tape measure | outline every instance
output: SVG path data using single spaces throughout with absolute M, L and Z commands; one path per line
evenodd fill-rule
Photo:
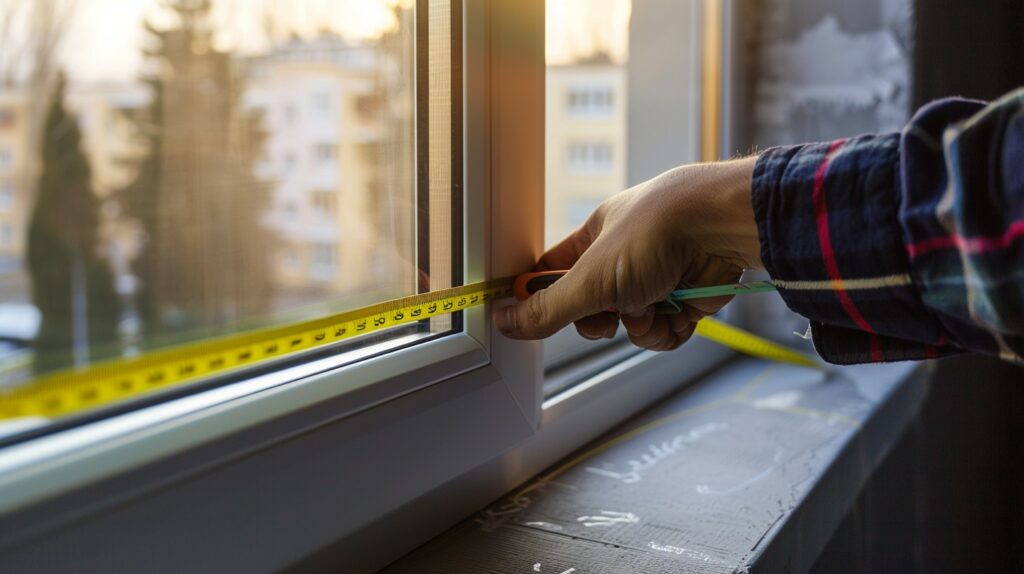
M 55 418 L 83 412 L 144 395 L 179 387 L 194 381 L 262 364 L 301 352 L 328 346 L 337 342 L 390 328 L 460 311 L 498 298 L 510 296 L 512 281 L 507 279 L 484 282 L 406 297 L 347 311 L 319 319 L 218 338 L 147 353 L 134 358 L 120 359 L 94 365 L 83 369 L 58 372 L 36 379 L 0 395 L 0 420 L 27 417 Z
M 180 387 L 199 380 L 264 364 L 302 352 L 326 347 L 344 340 L 463 310 L 513 295 L 513 280 L 509 278 L 483 282 L 406 297 L 347 311 L 323 318 L 217 338 L 97 364 L 85 368 L 58 372 L 38 378 L 0 394 L 0 420 L 28 417 L 58 418 L 81 413 L 147 395 Z M 698 325 L 696 334 L 744 353 L 781 362 L 820 368 L 819 363 L 806 355 L 712 319 L 704 319 Z M 755 292 L 730 285 L 740 291 Z

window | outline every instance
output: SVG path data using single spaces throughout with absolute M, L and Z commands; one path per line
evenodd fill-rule
M 310 199 L 314 212 L 321 216 L 329 216 L 334 214 L 336 209 L 336 192 L 330 191 L 315 191 L 310 194 Z
M 336 279 L 337 269 L 337 245 L 328 243 L 316 243 L 312 245 L 312 251 L 310 269 L 310 275 L 319 280 L 332 280 Z
M 541 209 L 539 171 L 509 166 L 541 166 L 540 76 L 521 77 L 499 96 L 478 81 L 489 76 L 490 50 L 537 59 L 541 45 L 513 49 L 506 41 L 484 42 L 490 14 L 455 1 L 379 2 L 377 14 L 362 21 L 368 36 L 352 42 L 350 25 L 300 3 L 275 3 L 268 14 L 284 22 L 275 34 L 266 11 L 219 9 L 220 3 L 154 2 L 152 9 L 114 20 L 108 3 L 86 0 L 77 5 L 58 64 L 69 72 L 50 114 L 67 114 L 66 101 L 93 86 L 88 69 L 146 92 L 120 145 L 136 153 L 133 162 L 99 155 L 107 146 L 77 147 L 74 142 L 103 135 L 41 132 L 44 149 L 88 166 L 109 160 L 125 168 L 116 181 L 97 169 L 93 181 L 68 181 L 88 170 L 56 171 L 46 152 L 38 158 L 45 184 L 18 226 L 60 221 L 75 225 L 37 230 L 59 240 L 24 248 L 0 269 L 18 276 L 0 283 L 0 325 L 27 309 L 42 319 L 24 339 L 16 368 L 0 373 L 6 389 L 0 403 L 0 514 L 47 503 L 46 521 L 111 509 L 110 496 L 64 498 L 61 493 L 120 479 L 155 464 L 173 464 L 173 477 L 199 477 L 217 461 L 242 460 L 241 452 L 315 435 L 341 421 L 382 437 L 427 437 L 451 446 L 458 458 L 438 467 L 446 478 L 489 459 L 533 433 L 539 408 L 536 348 L 510 345 L 491 332 L 487 308 L 475 307 L 213 375 L 195 374 L 196 360 L 170 366 L 141 382 L 158 388 L 168 376 L 186 376 L 186 382 L 160 392 L 120 395 L 140 382 L 120 380 L 122 369 L 157 358 L 219 348 L 223 340 L 247 341 L 250 333 L 320 322 L 342 311 L 513 273 L 533 257 L 527 229 L 518 223 Z M 357 76 L 381 104 L 360 118 L 362 130 L 329 122 L 295 124 L 286 131 L 270 120 L 290 97 L 308 98 L 302 75 L 326 73 L 342 77 Z M 49 393 L 48 376 L 67 388 L 81 376 L 110 377 L 114 399 L 97 401 L 98 394 L 74 394 L 88 405 L 65 415 L 63 400 L 31 403 L 40 412 L 26 417 L 8 397 L 36 389 Z M 284 174 L 257 169 L 260 158 L 296 149 L 332 161 L 348 142 L 377 151 L 351 154 L 344 175 L 330 178 L 303 161 Z M 389 471 L 373 481 L 384 495 L 365 498 L 376 518 L 424 493 L 429 480 L 386 486 L 397 474 Z M 346 198 L 333 225 L 308 220 L 314 210 L 290 209 L 316 191 Z M 144 74 L 83 47 L 99 39 L 137 53 Z M 123 209 L 100 218 L 100 190 L 116 192 Z M 292 343 L 283 339 L 230 356 L 240 362 Z M 84 264 L 55 251 L 71 241 L 91 258 Z M 463 99 L 463 61 L 477 83 L 470 90 L 485 97 Z M 129 490 L 151 488 L 158 473 L 126 481 Z M 473 14 L 467 37 L 477 49 L 463 52 L 463 11 Z M 98 20 L 117 22 L 101 35 L 83 23 Z M 517 198 L 492 225 L 491 195 L 496 206 Z M 45 306 L 70 299 L 75 310 L 69 314 Z M 296 468 L 283 473 L 289 482 L 313 476 Z M 56 262 L 69 262 L 66 273 L 39 273 Z M 407 464 L 433 450 L 419 447 L 402 458 Z M 350 461 L 361 455 L 336 453 L 319 461 Z M 411 402 L 423 416 L 395 416 Z M 4 87 L 0 97 L 27 97 L 19 90 Z M 493 129 L 486 117 L 494 112 L 506 119 Z M 174 39 L 187 34 L 193 40 L 184 51 Z M 350 516 L 343 527 L 352 529 L 366 517 Z M 328 448 L 352 449 L 359 442 L 341 441 Z M 273 491 L 302 492 L 309 488 L 294 484 Z M 487 413 L 488 433 L 473 437 Z M 324 532 L 295 544 L 328 540 Z M 223 17 L 257 18 L 251 26 Z M 386 417 L 365 427 L 363 415 Z M 74 65 L 88 51 L 90 68 Z M 504 152 L 492 161 L 491 141 Z M 289 550 L 294 558 L 315 549 Z M 510 84 L 507 71 L 492 75 Z M 491 166 L 507 175 L 490 178 Z
M 313 113 L 321 117 L 330 114 L 333 108 L 333 99 L 330 93 L 319 92 L 313 94 L 311 98 Z
M 568 156 L 568 167 L 572 172 L 586 174 L 606 174 L 613 169 L 612 145 L 604 143 L 574 143 L 569 145 Z
M 40 174 L 30 207 L 0 229 L 0 243 L 18 248 L 10 277 L 0 277 L 0 324 L 6 309 L 30 305 L 43 318 L 27 349 L 28 363 L 0 376 L 14 387 L 32 388 L 70 369 L 84 370 L 103 362 L 127 361 L 165 349 L 291 324 L 461 281 L 461 234 L 455 231 L 462 192 L 453 190 L 451 125 L 456 76 L 430 80 L 432 99 L 416 93 L 416 77 L 451 66 L 451 28 L 424 31 L 432 40 L 444 36 L 447 44 L 426 46 L 423 54 L 438 61 L 415 61 L 417 11 L 451 13 L 447 2 L 381 3 L 374 15 L 358 18 L 363 36 L 356 42 L 351 25 L 311 7 L 319 0 L 280 3 L 257 10 L 236 10 L 227 3 L 151 2 L 147 9 L 122 14 L 106 2 L 83 0 L 68 17 L 68 30 L 53 66 L 67 71 L 54 96 L 56 104 L 24 117 L 38 117 L 42 152 L 32 159 Z M 316 117 L 335 111 L 341 95 L 324 86 L 327 77 L 343 85 L 358 81 L 380 104 L 342 122 L 296 122 L 299 101 Z M 417 335 L 438 336 L 461 331 L 461 318 L 448 316 L 375 334 L 375 344 Z M 346 175 L 325 178 L 317 167 L 338 165 L 339 147 L 356 127 L 363 129 L 360 144 L 377 152 L 352 156 Z M 18 77 L 0 89 L 0 98 L 32 109 L 30 77 Z M 15 151 L 34 149 L 28 129 L 0 151 L 0 169 L 11 168 Z M 63 416 L 59 409 L 28 422 L 0 421 L 0 437 L 24 423 L 40 431 Z M 73 121 L 77 117 L 122 117 L 125 129 L 109 130 L 100 121 Z M 101 215 L 101 195 L 116 194 L 121 209 Z M 261 169 L 262 157 L 283 157 L 284 172 Z M 10 211 L 14 193 L 6 183 L 0 189 L 0 210 Z M 224 373 L 203 385 L 228 384 L 246 377 Z M 147 393 L 125 392 L 125 404 L 146 404 Z M 98 35 L 89 21 L 115 21 L 108 33 Z M 99 401 L 96 412 L 115 412 L 122 405 Z M 418 189 L 417 168 L 435 175 Z M 369 344 L 359 339 L 338 343 L 343 350 Z M 14 229 L 25 229 L 26 242 L 14 242 Z M 296 159 L 299 148 L 312 156 L 309 163 Z M 177 37 L 190 37 L 190 49 L 182 49 Z M 431 141 L 416 142 L 415 133 L 430 135 Z M 133 54 L 129 60 L 110 57 L 115 53 Z M 71 161 L 86 169 L 62 169 Z
M 284 249 L 283 262 L 287 270 L 295 272 L 301 266 L 301 257 L 298 249 L 294 247 Z
M 612 114 L 614 110 L 614 96 L 612 87 L 570 87 L 568 94 L 568 107 L 567 114 L 575 116 L 607 116 Z
M 13 184 L 6 182 L 0 182 L 0 212 L 8 212 L 13 208 L 14 200 L 14 191 Z
M 583 224 L 600 201 L 671 168 L 701 159 L 702 95 L 702 59 L 709 55 L 695 38 L 701 38 L 703 11 L 700 1 L 689 0 L 667 3 L 647 3 L 618 0 L 606 3 L 548 3 L 546 29 L 546 105 L 545 244 L 550 247 Z M 551 373 L 617 343 L 584 341 L 572 327 L 545 342 L 545 363 Z M 673 22 L 672 49 L 666 51 L 664 22 Z M 553 380 L 545 387 L 548 395 L 564 390 L 564 383 Z
M 565 90 L 544 91 L 544 4 L 542 1 L 339 0 L 337 15 L 317 0 L 266 3 L 265 11 L 214 0 L 209 14 L 180 19 L 165 11 L 207 4 L 175 0 L 152 3 L 159 39 L 106 15 L 106 2 L 81 0 L 75 12 L 85 21 L 111 21 L 101 38 L 148 58 L 186 58 L 225 65 L 176 66 L 173 78 L 159 75 L 169 67 L 143 64 L 145 84 L 161 91 L 161 114 L 147 113 L 153 93 L 133 117 L 139 124 L 132 136 L 160 134 L 163 146 L 144 145 L 120 192 L 129 204 L 122 219 L 104 221 L 104 239 L 122 247 L 106 262 L 116 284 L 138 285 L 85 307 L 104 320 L 114 317 L 115 361 L 173 352 L 181 341 L 215 345 L 216 337 L 311 320 L 388 299 L 513 275 L 528 269 L 543 246 L 545 225 L 575 220 L 584 209 L 578 202 L 598 200 L 618 187 L 629 158 L 625 133 L 570 131 L 570 126 L 546 129 L 560 135 L 557 145 L 544 145 L 545 109 L 550 122 L 568 117 Z M 485 307 L 475 307 L 66 418 L 7 421 L 0 437 L 0 516 L 37 539 L 16 549 L 25 564 L 45 564 L 64 555 L 56 546 L 91 548 L 80 540 L 120 539 L 160 512 L 163 536 L 148 540 L 136 570 L 163 559 L 192 571 L 214 562 L 212 551 L 189 544 L 197 534 L 218 533 L 216 562 L 226 570 L 281 570 L 300 558 L 338 547 L 375 571 L 454 519 L 478 509 L 474 497 L 451 495 L 450 504 L 431 505 L 430 517 L 411 504 L 484 473 L 502 480 L 468 485 L 482 500 L 498 495 L 680 385 L 679 359 L 603 346 L 597 363 L 558 353 L 552 345 L 507 341 L 494 330 Z M 311 95 L 325 88 L 322 76 L 369 84 L 377 102 L 351 131 L 343 113 L 338 122 L 296 122 L 285 130 L 267 118 L 287 117 L 288 101 L 313 114 Z M 590 58 L 607 75 L 586 85 L 613 86 L 611 98 L 595 98 L 612 116 L 594 118 L 602 131 L 626 112 L 625 74 L 620 63 Z M 609 153 L 597 152 L 622 167 L 600 178 L 572 173 L 564 156 L 572 143 L 610 144 Z M 71 19 L 62 58 L 105 53 L 74 44 L 99 40 Z M 262 520 L 283 528 L 248 530 L 244 537 L 225 527 L 224 518 L 258 511 Z M 92 333 L 54 358 L 87 367 L 94 362 Z M 246 162 L 272 149 L 267 157 L 298 156 L 291 169 L 264 175 Z M 203 26 L 187 32 L 217 41 L 161 50 L 160 39 L 178 39 L 184 21 Z M 413 535 L 359 543 L 353 541 L 398 518 Z M 686 357 L 687 372 L 708 368 L 724 355 L 702 346 Z M 92 67 L 131 83 L 139 70 L 100 58 Z M 319 191 L 336 194 L 330 225 L 311 208 Z M 569 6 L 568 20 L 594 21 L 581 15 L 591 2 L 548 2 L 548 7 Z M 29 349 L 15 385 L 32 385 L 32 363 L 39 360 Z M 67 64 L 69 93 L 88 80 L 82 67 Z M 560 184 L 546 186 L 544 166 L 558 164 Z M 317 156 L 339 162 L 346 171 L 318 169 Z M 629 1 L 613 0 L 616 23 L 628 14 Z M 349 112 L 354 104 L 339 93 L 332 106 Z M 27 289 L 0 301 L 33 301 Z M 232 69 L 232 82 L 203 74 Z M 586 130 L 591 122 L 571 117 L 572 130 Z M 563 206 L 544 221 L 545 202 Z
M 315 144 L 313 150 L 315 162 L 319 165 L 328 165 L 336 162 L 337 156 L 337 146 L 333 144 L 319 143 L 320 144 Z

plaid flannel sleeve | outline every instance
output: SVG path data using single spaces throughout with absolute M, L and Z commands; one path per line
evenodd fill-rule
M 934 358 L 970 349 L 1020 362 L 1024 349 L 1024 159 L 1024 89 L 990 105 L 964 100 L 945 100 L 923 108 L 901 134 L 873 135 L 825 143 L 771 149 L 760 156 L 755 169 L 752 196 L 761 241 L 763 261 L 789 308 L 809 318 L 816 350 L 828 361 L 842 364 Z

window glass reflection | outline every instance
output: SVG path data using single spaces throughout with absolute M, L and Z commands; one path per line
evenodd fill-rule
M 236 2 L 223 0 L 9 0 L 0 4 L 0 21 L 11 22 L 11 32 L 0 39 L 0 385 L 16 385 L 46 372 L 260 326 L 305 319 L 416 292 L 417 273 L 414 249 L 415 216 L 413 10 L 409 0 L 308 0 Z

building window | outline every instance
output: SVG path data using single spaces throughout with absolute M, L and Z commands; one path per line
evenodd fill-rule
M 289 247 L 285 249 L 283 258 L 284 264 L 287 269 L 291 271 L 295 271 L 300 267 L 301 259 L 298 249 L 294 247 Z
M 314 158 L 317 165 L 324 165 L 336 162 L 337 146 L 333 144 L 322 144 L 314 144 Z
M 0 212 L 8 212 L 13 208 L 14 202 L 14 193 L 13 184 L 5 182 L 0 184 Z
M 614 109 L 614 99 L 612 87 L 590 87 L 570 88 L 568 95 L 568 111 L 570 115 L 601 116 L 611 115 Z
M 295 154 L 291 153 L 287 153 L 284 157 L 283 164 L 285 172 L 291 172 L 295 170 L 297 166 L 297 160 Z
M 420 212 L 415 175 L 420 165 L 451 165 L 462 141 L 440 122 L 422 128 L 436 139 L 455 138 L 455 145 L 421 157 L 415 136 L 418 99 L 427 104 L 462 86 L 456 69 L 434 79 L 429 93 L 415 90 L 421 69 L 413 54 L 416 47 L 411 5 L 395 9 L 406 18 L 389 29 L 387 41 L 370 40 L 358 49 L 388 55 L 354 70 L 346 55 L 355 49 L 315 8 L 320 0 L 292 0 L 272 11 L 285 22 L 302 13 L 323 35 L 259 39 L 242 29 L 236 39 L 247 49 L 206 43 L 234 29 L 217 16 L 228 0 L 206 2 L 168 2 L 154 8 L 154 29 L 137 35 L 145 20 L 135 12 L 109 25 L 109 39 L 147 70 L 147 81 L 167 98 L 156 98 L 136 82 L 135 71 L 115 67 L 108 52 L 92 54 L 111 77 L 103 86 L 93 86 L 74 73 L 73 53 L 91 53 L 78 34 L 68 34 L 67 53 L 54 54 L 54 66 L 72 70 L 52 106 L 0 93 L 0 120 L 3 126 L 37 112 L 41 120 L 39 139 L 76 165 L 91 165 L 93 170 L 63 173 L 50 157 L 37 157 L 40 173 L 60 173 L 61 184 L 38 210 L 46 220 L 61 223 L 53 238 L 29 238 L 24 232 L 35 212 L 24 210 L 21 182 L 12 177 L 32 152 L 0 131 L 0 207 L 5 257 L 16 261 L 25 278 L 0 289 L 0 327 L 11 322 L 8 306 L 33 301 L 35 288 L 44 298 L 45 330 L 67 332 L 69 339 L 51 338 L 27 350 L 27 366 L 8 371 L 0 363 L 0 387 L 33 388 L 44 375 L 70 367 L 85 372 L 93 364 L 158 351 L 164 346 L 201 345 L 204 339 L 318 319 L 342 309 L 416 294 L 421 255 L 416 242 L 432 245 L 429 260 L 438 266 L 462 253 L 461 227 L 422 224 L 448 219 L 462 187 L 429 189 L 430 197 L 450 197 Z M 366 186 L 352 187 L 350 204 L 340 205 L 336 169 L 341 163 L 339 143 L 349 131 L 367 127 L 363 119 L 341 114 L 342 93 L 333 79 L 356 76 L 382 108 L 400 110 L 375 127 L 372 144 L 394 152 L 371 163 L 352 152 L 360 177 L 390 182 L 376 197 Z M 340 277 L 341 238 L 357 227 L 365 240 L 345 243 L 345 256 L 361 263 L 387 251 L 378 276 L 357 269 Z M 103 277 L 84 283 L 63 254 L 45 252 L 82 235 L 85 270 L 103 270 Z M 118 196 L 123 212 L 90 217 L 103 207 L 93 191 Z M 460 331 L 458 320 L 440 316 L 427 325 L 439 334 Z M 129 382 L 108 399 L 126 403 L 137 400 L 137 382 Z M 248 350 L 244 360 L 220 358 L 220 371 L 249 369 Z M 345 335 L 326 342 L 346 351 L 364 344 Z M 453 48 L 422 47 L 439 61 L 452 62 Z M 33 34 L 29 20 L 15 19 L 12 34 L 20 38 Z M 431 0 L 428 12 L 447 22 L 451 11 Z M 62 294 L 70 289 L 83 300 L 74 315 Z M 183 380 L 210 376 L 208 370 L 190 366 Z M 382 333 L 381 341 L 424 328 L 402 323 L 403 333 Z M 432 31 L 426 36 L 448 40 L 462 31 Z M 176 40 L 195 38 L 197 50 L 181 50 Z M 73 214 L 60 207 L 70 202 L 84 206 Z M 443 273 L 436 269 L 429 276 L 440 286 Z M 69 146 L 87 135 L 93 145 Z M 139 178 L 124 176 L 163 165 Z M 174 378 L 158 372 L 155 379 L 167 384 Z M 0 399 L 0 428 L 8 410 Z M 107 295 L 126 285 L 121 298 Z M 462 280 L 452 271 L 447 284 Z M 311 268 L 330 282 L 310 276 Z
M 312 95 L 311 100 L 314 113 L 321 116 L 328 115 L 332 110 L 332 94 L 324 92 L 320 92 Z
M 331 280 L 335 278 L 337 269 L 337 246 L 332 243 L 314 243 L 312 246 L 310 266 L 310 275 L 317 279 L 324 280 Z
M 602 143 L 575 143 L 570 145 L 568 153 L 568 165 L 570 170 L 577 173 L 598 174 L 611 172 L 613 165 L 613 152 L 610 144 Z
M 337 195 L 335 191 L 315 191 L 310 193 L 310 199 L 314 212 L 319 215 L 326 216 L 333 215 L 336 210 L 336 197 Z

